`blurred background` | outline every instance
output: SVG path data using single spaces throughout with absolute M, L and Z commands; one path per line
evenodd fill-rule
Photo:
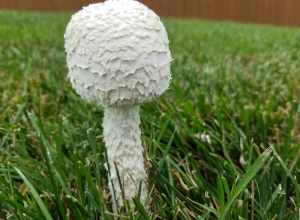
M 141 0 L 146 4 L 162 16 L 171 17 L 192 17 L 213 20 L 225 20 L 245 22 L 291 26 L 300 26 L 300 0 Z M 100 1 L 86 0 L 0 0 L 0 9 L 21 10 L 37 10 L 60 11 L 65 11 L 76 10 L 87 4 Z

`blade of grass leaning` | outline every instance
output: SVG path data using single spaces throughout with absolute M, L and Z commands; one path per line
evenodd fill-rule
M 14 168 L 19 175 L 22 179 L 29 189 L 32 195 L 40 209 L 46 220 L 53 220 L 49 211 L 44 203 L 40 197 L 38 193 L 34 187 L 22 172 L 18 168 L 14 167 Z
M 221 209 L 221 213 L 219 214 L 219 218 L 220 220 L 224 220 L 229 212 L 231 207 L 238 197 L 245 189 L 251 180 L 253 179 L 263 166 L 268 158 L 270 157 L 272 151 L 269 147 L 267 150 L 263 152 L 253 164 L 248 168 L 246 172 L 241 178 L 234 190 L 231 194 L 228 200 L 228 201 L 223 209 Z

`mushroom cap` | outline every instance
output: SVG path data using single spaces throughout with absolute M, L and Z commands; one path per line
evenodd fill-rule
M 69 71 L 68 76 L 73 87 L 80 96 L 90 102 L 96 102 L 106 106 L 120 106 L 140 104 L 162 94 L 168 88 L 171 77 L 170 69 L 171 57 L 167 32 L 159 17 L 151 10 L 140 2 L 133 0 L 108 0 L 103 3 L 91 4 L 73 15 L 67 27 L 65 35 L 65 47 L 67 55 L 67 63 Z

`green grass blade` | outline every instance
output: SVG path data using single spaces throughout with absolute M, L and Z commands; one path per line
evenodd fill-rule
M 237 185 L 229 198 L 227 203 L 225 205 L 224 209 L 221 209 L 220 218 L 220 220 L 224 220 L 229 212 L 233 204 L 241 193 L 243 192 L 251 180 L 253 179 L 263 166 L 268 158 L 270 157 L 271 153 L 271 149 L 267 149 L 264 153 L 260 155 L 256 161 L 248 168 L 246 172 L 241 178 L 237 184 Z
M 18 168 L 14 167 L 14 168 L 19 175 L 22 179 L 29 189 L 32 195 L 39 207 L 46 220 L 53 220 L 49 211 L 44 203 L 40 197 L 38 193 L 34 187 L 23 173 Z

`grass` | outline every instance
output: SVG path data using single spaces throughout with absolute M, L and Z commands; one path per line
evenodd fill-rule
M 174 61 L 172 66 L 173 80 L 171 87 L 165 95 L 153 103 L 144 104 L 141 111 L 143 139 L 151 165 L 149 171 L 153 202 L 149 214 L 137 200 L 135 210 L 119 211 L 119 219 L 191 219 L 204 220 L 213 219 L 244 220 L 296 220 L 300 218 L 300 76 L 300 30 L 296 29 L 226 23 L 165 19 L 169 34 Z M 0 12 L 0 219 L 63 219 L 113 219 L 107 184 L 101 122 L 103 114 L 102 108 L 86 104 L 75 94 L 66 78 L 66 71 L 63 36 L 65 26 L 69 18 L 69 14 L 51 14 Z

